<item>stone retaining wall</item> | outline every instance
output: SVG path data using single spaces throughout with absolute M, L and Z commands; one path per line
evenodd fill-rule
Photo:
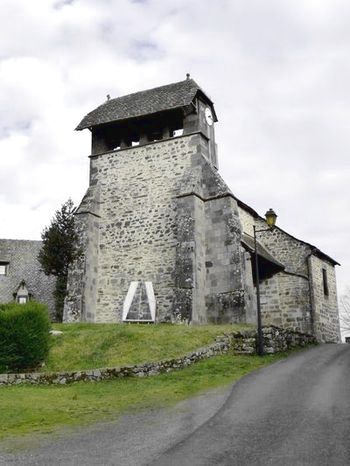
M 78 371 L 70 371 L 51 373 L 32 373 L 10 374 L 0 374 L 0 385 L 37 384 L 66 384 L 79 381 L 97 381 L 125 377 L 139 377 L 152 376 L 178 369 L 184 368 L 194 363 L 203 359 L 226 353 L 231 350 L 236 353 L 252 354 L 255 353 L 256 341 L 256 333 L 254 329 L 240 332 L 233 332 L 216 338 L 216 342 L 207 347 L 203 348 L 179 358 L 157 362 L 131 366 L 97 369 Z M 264 339 L 264 346 L 265 352 L 269 354 L 300 346 L 306 346 L 310 344 L 316 344 L 316 340 L 313 336 L 300 333 L 275 327 L 268 327 L 263 329 Z
M 286 351 L 294 348 L 317 344 L 316 338 L 312 335 L 273 326 L 263 328 L 263 333 L 264 353 L 271 354 Z M 230 343 L 230 348 L 232 348 L 235 353 L 254 354 L 256 351 L 256 332 L 249 329 L 248 331 L 236 332 Z

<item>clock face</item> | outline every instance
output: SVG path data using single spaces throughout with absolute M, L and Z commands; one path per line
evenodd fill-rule
M 210 126 L 213 124 L 213 116 L 211 111 L 209 107 L 206 107 L 205 112 L 205 116 L 207 124 Z

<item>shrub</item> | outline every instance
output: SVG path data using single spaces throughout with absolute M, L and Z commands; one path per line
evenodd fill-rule
M 10 303 L 0 305 L 0 372 L 9 372 L 35 368 L 44 361 L 48 354 L 50 343 L 50 323 L 46 306 L 37 302 L 31 301 L 25 304 Z

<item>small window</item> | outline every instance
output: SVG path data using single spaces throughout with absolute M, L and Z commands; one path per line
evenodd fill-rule
M 0 276 L 6 276 L 8 273 L 8 263 L 2 262 L 0 262 Z
M 326 269 L 322 269 L 323 281 L 323 287 L 324 295 L 327 296 L 329 295 L 328 281 L 327 276 L 327 271 Z
M 23 304 L 27 303 L 28 299 L 28 296 L 17 296 L 17 301 L 19 304 Z
M 16 302 L 20 304 L 24 304 L 28 302 L 31 298 L 31 294 L 28 291 L 28 289 L 24 280 L 22 280 L 17 290 L 13 295 Z

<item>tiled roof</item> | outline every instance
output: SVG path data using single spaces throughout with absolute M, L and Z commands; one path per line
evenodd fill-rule
M 153 114 L 164 111 L 183 107 L 191 104 L 198 92 L 208 101 L 212 103 L 198 85 L 193 79 L 186 79 L 186 80 L 171 84 L 139 92 L 108 100 L 85 116 L 76 129 L 79 130 L 111 122 Z

